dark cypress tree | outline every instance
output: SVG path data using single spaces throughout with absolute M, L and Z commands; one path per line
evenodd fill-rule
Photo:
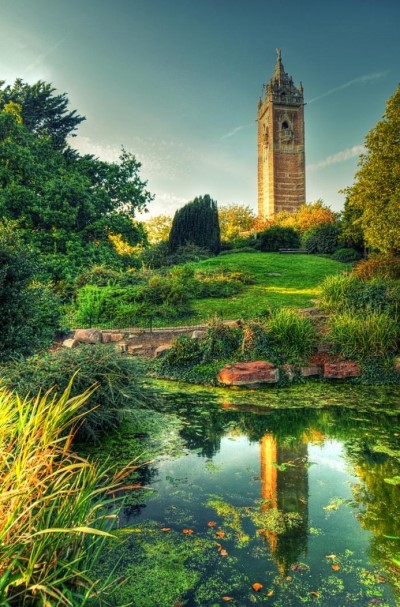
M 218 254 L 220 250 L 220 229 L 218 215 L 217 203 L 207 193 L 206 195 L 197 197 L 192 201 L 186 204 L 175 213 L 169 237 L 169 248 L 170 252 L 175 252 L 179 247 L 189 243 L 192 243 L 200 247 L 208 249 L 212 252 Z

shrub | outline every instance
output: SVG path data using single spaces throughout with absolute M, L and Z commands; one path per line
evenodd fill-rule
M 160 359 L 160 367 L 165 370 L 169 368 L 188 368 L 201 362 L 203 356 L 201 340 L 193 339 L 185 335 L 183 335 L 178 337 L 174 340 L 172 348 Z
M 220 323 L 216 323 L 209 327 L 205 339 L 202 340 L 203 362 L 212 362 L 218 359 L 222 360 L 231 358 L 238 349 L 242 340 L 242 330 L 239 328 L 233 328 Z
M 265 231 L 257 235 L 257 248 L 264 252 L 277 252 L 281 248 L 297 249 L 300 245 L 300 237 L 298 232 L 292 227 L 285 227 L 274 225 Z
M 385 311 L 392 316 L 397 316 L 400 309 L 400 286 L 394 282 L 377 279 L 366 281 L 361 280 L 353 274 L 337 275 L 326 277 L 321 286 L 321 306 L 329 311 L 343 311 L 347 310 L 355 312 L 359 311 L 372 311 L 381 312 Z
M 144 370 L 142 364 L 136 359 L 129 358 L 116 351 L 113 346 L 99 345 L 87 345 L 72 349 L 64 348 L 52 354 L 47 354 L 13 362 L 3 368 L 1 374 L 7 387 L 24 396 L 40 391 L 45 392 L 52 388 L 59 394 L 65 390 L 72 375 L 77 374 L 70 392 L 72 396 L 78 395 L 95 384 L 99 387 L 86 401 L 82 411 L 87 413 L 81 425 L 77 436 L 79 440 L 96 441 L 103 434 L 119 426 L 132 409 L 146 405 L 152 397 L 152 392 L 144 385 Z
M 376 254 L 372 254 L 366 259 L 359 261 L 353 270 L 353 273 L 359 278 L 366 280 L 368 280 L 376 277 L 388 279 L 400 279 L 400 256 L 385 256 Z
M 63 607 L 87 604 L 89 598 L 102 602 L 102 592 L 107 583 L 100 584 L 91 577 L 109 528 L 109 519 L 117 503 L 112 495 L 120 489 L 124 475 L 117 476 L 111 469 L 100 468 L 69 451 L 75 427 L 80 424 L 82 407 L 91 395 L 92 390 L 70 399 L 70 385 L 60 397 L 46 395 L 24 400 L 1 389 L 0 394 L 0 456 L 2 464 L 0 479 L 0 561 L 1 565 L 0 588 L 0 604 L 8 607 L 56 605 Z
M 361 254 L 356 250 L 352 248 L 340 248 L 335 251 L 332 255 L 332 259 L 344 263 L 352 263 L 357 261 L 361 259 Z
M 338 247 L 338 242 L 340 231 L 338 224 L 328 223 L 323 223 L 310 229 L 305 232 L 302 238 L 302 245 L 309 253 L 332 254 Z
M 196 298 L 217 297 L 228 297 L 241 291 L 244 285 L 250 284 L 254 284 L 254 278 L 250 273 L 242 272 L 237 272 L 225 270 L 212 270 L 210 271 L 200 271 L 196 272 L 195 277 L 198 282 L 198 285 L 196 293 Z
M 333 344 L 333 351 L 343 355 L 347 358 L 353 358 L 361 360 L 373 357 L 384 357 L 395 352 L 397 348 L 399 336 L 399 331 L 396 321 L 387 314 L 374 312 L 368 312 L 361 317 L 355 316 L 348 312 L 331 316 L 328 322 L 328 338 Z
M 178 248 L 189 243 L 193 243 L 200 247 L 208 249 L 217 255 L 220 249 L 220 229 L 218 216 L 217 203 L 207 193 L 206 195 L 197 197 L 192 201 L 177 210 L 174 216 L 169 236 L 169 249 L 171 253 L 176 252 Z

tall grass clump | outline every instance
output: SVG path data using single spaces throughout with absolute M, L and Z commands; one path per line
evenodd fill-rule
M 111 494 L 119 491 L 124 475 L 94 465 L 71 452 L 70 448 L 75 430 L 82 421 L 82 408 L 94 390 L 90 389 L 82 395 L 70 397 L 71 384 L 60 397 L 49 393 L 25 400 L 1 388 L 0 393 L 0 605 L 7 607 L 64 607 L 83 606 L 93 597 L 99 605 L 102 590 L 91 577 L 91 572 L 110 529 Z
M 349 301 L 351 298 L 351 294 L 358 291 L 360 283 L 360 280 L 355 276 L 351 274 L 339 274 L 335 275 L 327 276 L 321 284 L 320 303 L 323 308 L 329 311 L 337 311 L 345 309 L 349 305 Z
M 368 312 L 361 316 L 356 316 L 347 311 L 343 313 L 334 315 L 328 320 L 328 339 L 332 342 L 334 352 L 340 353 L 347 358 L 353 358 L 357 360 L 363 360 L 373 358 L 382 358 L 394 353 L 397 349 L 399 338 L 399 330 L 397 322 L 386 313 Z
M 295 310 L 288 308 L 281 308 L 272 312 L 265 322 L 265 331 L 268 347 L 272 352 L 278 362 L 300 363 L 307 359 L 314 351 L 316 340 L 316 332 L 314 326 L 308 318 L 303 317 Z
M 75 379 L 70 392 L 74 397 L 88 389 L 97 383 L 98 389 L 88 397 L 83 405 L 83 410 L 87 413 L 77 433 L 77 439 L 94 442 L 104 434 L 118 427 L 133 409 L 142 407 L 154 400 L 154 392 L 145 384 L 145 371 L 143 365 L 139 360 L 127 357 L 116 351 L 114 346 L 101 345 L 84 345 L 73 349 L 63 348 L 53 353 L 48 353 L 10 363 L 1 370 L 4 384 L 10 389 L 23 396 L 34 394 L 39 391 L 45 392 L 52 388 L 60 394 L 67 388 L 71 377 L 75 374 Z

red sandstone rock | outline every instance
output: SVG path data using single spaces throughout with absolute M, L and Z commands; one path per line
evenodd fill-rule
M 345 361 L 341 362 L 333 363 L 328 363 L 324 364 L 324 371 L 323 376 L 326 378 L 335 378 L 342 379 L 350 377 L 356 377 L 361 375 L 361 371 L 359 366 L 356 362 L 352 361 Z
M 63 347 L 70 348 L 75 348 L 79 346 L 79 341 L 75 340 L 77 339 L 70 338 L 63 341 Z
M 316 365 L 311 365 L 307 366 L 301 367 L 300 372 L 303 377 L 317 376 L 321 374 L 322 370 L 322 366 Z
M 264 383 L 276 383 L 279 379 L 279 370 L 271 363 L 264 361 L 257 361 L 253 362 L 236 363 L 231 365 L 227 365 L 218 373 L 218 382 L 228 385 L 248 385 Z

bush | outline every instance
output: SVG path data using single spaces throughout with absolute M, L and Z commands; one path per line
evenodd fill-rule
M 300 245 L 300 237 L 298 232 L 293 228 L 274 225 L 267 230 L 258 234 L 257 237 L 257 248 L 264 252 L 277 252 L 281 248 L 298 249 Z
M 314 327 L 310 320 L 302 316 L 295 310 L 288 308 L 281 308 L 272 312 L 270 316 L 265 322 L 265 330 L 271 348 L 280 361 L 278 362 L 301 363 L 308 359 L 314 350 L 316 342 L 316 332 Z
M 185 335 L 181 335 L 174 340 L 172 347 L 160 360 L 160 367 L 164 370 L 171 368 L 175 369 L 179 368 L 183 369 L 191 367 L 201 362 L 203 356 L 201 340 L 191 338 Z
M 321 306 L 329 311 L 336 312 L 346 311 L 359 312 L 370 311 L 381 312 L 385 312 L 394 317 L 398 315 L 400 308 L 400 286 L 394 282 L 380 279 L 376 279 L 369 281 L 363 281 L 353 274 L 327 276 L 321 285 L 321 294 L 320 298 Z
M 328 338 L 333 344 L 333 351 L 351 359 L 362 360 L 374 357 L 385 357 L 396 352 L 398 344 L 399 332 L 396 321 L 387 314 L 374 312 L 369 312 L 360 317 L 352 315 L 349 311 L 331 317 L 328 322 Z
M 237 272 L 226 270 L 213 270 L 209 271 L 197 271 L 195 277 L 198 282 L 198 285 L 196 293 L 196 298 L 219 297 L 228 297 L 241 291 L 244 285 L 253 284 L 254 282 L 254 278 L 250 273 L 242 272 Z
M 352 263 L 357 261 L 361 259 L 361 254 L 356 250 L 352 248 L 340 248 L 335 251 L 332 255 L 332 259 L 344 263 Z
M 230 359 L 238 349 L 242 340 L 242 330 L 239 328 L 232 328 L 221 323 L 216 323 L 208 329 L 205 339 L 202 342 L 203 362 L 208 363 L 218 360 Z
M 400 256 L 385 256 L 376 254 L 372 254 L 366 259 L 359 261 L 353 270 L 353 272 L 358 278 L 366 280 L 378 277 L 378 278 L 393 279 L 397 280 L 400 279 Z
M 150 390 L 145 387 L 143 366 L 137 359 L 127 358 L 115 350 L 114 346 L 98 345 L 87 345 L 72 349 L 64 348 L 54 353 L 37 356 L 11 363 L 1 370 L 1 375 L 6 386 L 23 397 L 39 391 L 46 392 L 52 388 L 59 394 L 66 390 L 71 376 L 76 375 L 71 391 L 72 396 L 81 394 L 95 384 L 99 387 L 86 401 L 81 412 L 87 413 L 77 435 L 79 440 L 96 441 L 103 434 L 119 426 L 128 412 L 135 408 L 145 406 L 153 396 Z
M 66 392 L 58 397 L 47 395 L 23 401 L 16 395 L 7 393 L 3 388 L 0 392 L 0 456 L 2 464 L 0 479 L 0 558 L 1 566 L 0 589 L 0 604 L 8 607 L 56 605 L 63 607 L 87 604 L 88 597 L 95 595 L 97 601 L 101 602 L 107 581 L 100 583 L 91 577 L 110 525 L 109 519 L 118 502 L 112 494 L 120 490 L 125 475 L 117 476 L 112 469 L 101 468 L 70 452 L 69 447 L 73 437 L 75 427 L 81 423 L 80 416 L 91 391 L 69 399 L 69 386 Z
M 333 254 L 338 247 L 338 241 L 340 233 L 340 228 L 338 224 L 328 223 L 325 223 L 318 225 L 305 232 L 302 238 L 302 245 L 309 253 L 326 254 Z

